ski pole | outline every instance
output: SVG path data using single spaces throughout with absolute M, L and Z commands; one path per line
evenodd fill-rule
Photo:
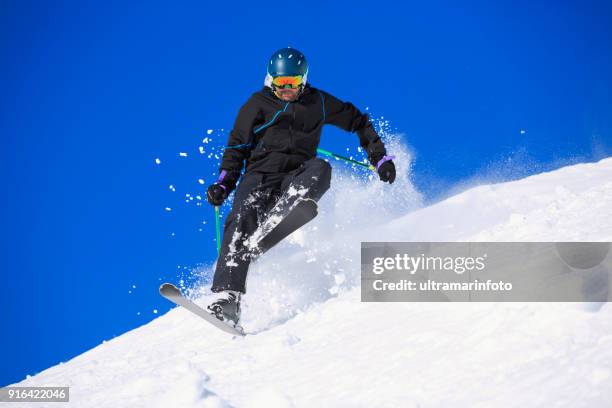
M 318 152 L 326 156 L 332 157 L 346 161 L 353 164 L 360 165 L 360 166 L 368 168 L 369 170 L 376 171 L 376 169 L 373 165 L 360 162 L 328 151 L 320 148 L 317 148 L 317 152 Z
M 221 245 L 220 234 L 220 222 L 219 207 L 215 206 L 215 215 L 216 235 L 216 241 L 218 254 L 220 254 Z

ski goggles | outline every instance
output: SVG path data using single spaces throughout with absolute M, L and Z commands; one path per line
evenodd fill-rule
M 272 83 L 276 88 L 286 88 L 297 89 L 303 85 L 303 76 L 279 76 L 273 78 Z

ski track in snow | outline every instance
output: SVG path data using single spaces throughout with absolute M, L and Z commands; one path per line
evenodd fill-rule
M 612 241 L 612 159 L 577 165 L 507 183 L 479 186 L 422 209 L 422 199 L 410 182 L 409 168 L 402 168 L 402 163 L 410 163 L 410 154 L 397 145 L 392 150 L 398 157 L 398 181 L 390 186 L 373 179 L 365 185 L 333 162 L 332 189 L 321 199 L 319 216 L 252 265 L 243 310 L 243 327 L 253 335 L 236 339 L 209 326 L 187 311 L 177 307 L 149 323 L 102 344 L 65 363 L 50 368 L 17 384 L 21 386 L 70 386 L 71 404 L 53 403 L 53 407 L 461 407 L 548 407 L 552 406 L 595 407 L 612 406 L 612 306 L 608 304 L 551 303 L 360 303 L 360 241 Z M 208 287 L 193 292 L 202 306 L 212 299 Z M 20 403 L 19 407 L 42 407 L 41 403 Z

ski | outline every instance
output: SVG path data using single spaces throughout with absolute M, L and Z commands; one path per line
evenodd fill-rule
M 316 217 L 318 213 L 318 206 L 315 200 L 309 199 L 304 199 L 296 204 L 294 208 L 268 233 L 261 238 L 257 243 L 257 256 L 261 255 L 269 250 L 285 238 L 298 229 Z
M 247 335 L 243 331 L 233 327 L 221 321 L 214 316 L 210 314 L 204 309 L 184 296 L 181 292 L 175 285 L 169 283 L 165 283 L 160 286 L 159 291 L 162 296 L 176 304 L 185 308 L 219 329 L 229 334 L 239 336 L 243 336 Z

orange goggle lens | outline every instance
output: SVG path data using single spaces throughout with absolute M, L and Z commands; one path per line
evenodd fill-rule
M 281 76 L 273 78 L 272 84 L 278 88 L 293 88 L 291 89 L 299 88 L 303 84 L 303 80 L 302 76 Z

